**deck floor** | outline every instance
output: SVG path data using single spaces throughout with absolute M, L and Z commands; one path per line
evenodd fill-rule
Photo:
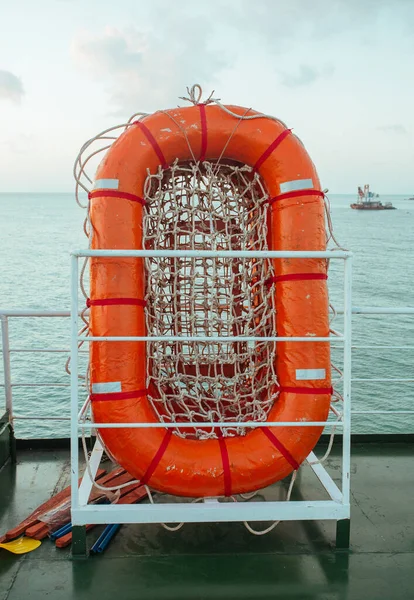
M 179 532 L 171 533 L 156 525 L 124 525 L 105 553 L 82 561 L 70 561 L 70 549 L 58 550 L 48 539 L 33 553 L 18 558 L 0 549 L 0 600 L 77 599 L 161 600 L 246 599 L 258 600 L 268 598 L 301 599 L 414 600 L 414 445 L 406 443 L 356 443 L 352 449 L 352 511 L 350 552 L 334 551 L 334 524 L 330 522 L 281 523 L 274 531 L 264 537 L 253 537 L 240 523 L 185 525 Z M 35 507 L 69 483 L 69 459 L 67 450 L 19 451 L 17 469 L 8 463 L 0 473 L 0 534 L 26 517 Z M 294 497 L 324 498 L 324 492 L 308 468 L 302 474 Z M 338 451 L 335 447 L 328 466 L 334 480 L 340 477 Z M 266 498 L 275 498 L 282 492 L 279 485 L 266 490 Z M 97 538 L 102 528 L 98 527 L 88 533 L 89 545 Z

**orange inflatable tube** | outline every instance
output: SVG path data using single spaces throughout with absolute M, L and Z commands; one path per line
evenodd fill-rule
M 96 249 L 142 249 L 144 203 L 143 188 L 148 172 L 155 173 L 160 164 L 165 169 L 176 160 L 191 161 L 190 145 L 196 159 L 213 161 L 221 157 L 254 167 L 264 181 L 271 205 L 269 220 L 269 248 L 273 250 L 326 250 L 323 195 L 315 168 L 302 143 L 280 122 L 264 117 L 244 121 L 217 106 L 200 104 L 187 108 L 179 108 L 153 114 L 131 125 L 112 146 L 98 168 L 94 191 L 90 195 L 90 217 L 94 232 L 92 246 Z M 268 427 L 265 423 L 243 436 L 199 440 L 179 437 L 166 428 L 99 429 L 99 433 L 108 451 L 128 472 L 157 490 L 181 496 L 199 497 L 228 495 L 260 489 L 285 477 L 303 462 L 315 445 L 322 431 L 322 427 Z M 91 347 L 91 400 L 94 422 L 157 422 L 158 418 L 146 396 L 146 342 L 92 342 Z M 145 277 L 144 260 L 140 258 L 93 258 L 91 262 L 90 334 L 94 336 L 146 336 L 145 314 Z M 276 365 L 280 393 L 268 416 L 268 421 L 325 421 L 328 415 L 331 393 L 329 344 L 325 342 L 287 342 L 278 342 Z M 273 261 L 275 276 L 272 283 L 276 297 L 278 336 L 329 336 L 326 261 L 317 259 L 278 259 Z M 258 114 L 236 106 L 228 106 L 229 111 L 238 115 Z

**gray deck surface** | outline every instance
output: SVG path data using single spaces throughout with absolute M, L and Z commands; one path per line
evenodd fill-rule
M 240 523 L 186 525 L 176 533 L 167 532 L 159 525 L 124 525 L 105 553 L 82 561 L 71 561 L 69 549 L 59 550 L 47 539 L 32 553 L 19 558 L 0 549 L 0 600 L 16 600 L 111 599 L 115 600 L 150 599 L 176 600 L 281 598 L 288 599 L 413 600 L 414 593 L 414 445 L 406 443 L 356 443 L 352 449 L 352 495 L 351 552 L 333 550 L 335 527 L 333 522 L 281 523 L 274 531 L 264 537 L 253 537 Z M 0 473 L 0 534 L 18 523 L 42 502 L 68 484 L 69 458 L 67 450 L 19 451 L 17 469 L 8 463 Z M 308 468 L 303 471 L 294 498 L 309 497 L 323 499 L 325 494 Z M 327 466 L 335 480 L 340 476 L 338 451 L 335 447 Z M 266 498 L 275 498 L 286 491 L 279 484 L 266 491 Z M 103 527 L 97 527 L 88 533 L 88 543 L 93 544 Z

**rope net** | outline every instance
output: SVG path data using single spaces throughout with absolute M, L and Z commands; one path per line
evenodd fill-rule
M 274 288 L 265 282 L 273 273 L 271 260 L 244 259 L 151 257 L 146 259 L 146 323 L 148 336 L 198 336 L 205 339 L 194 341 L 147 341 L 147 386 L 151 403 L 161 421 L 192 423 L 194 427 L 173 430 L 177 436 L 202 439 L 246 434 L 245 428 L 203 428 L 202 421 L 264 421 L 277 397 L 277 378 L 275 368 L 276 342 L 239 341 L 215 342 L 214 336 L 276 336 L 276 318 Z M 204 163 L 176 164 L 148 177 L 145 185 L 144 248 L 160 250 L 267 250 L 267 195 L 259 176 L 246 165 Z

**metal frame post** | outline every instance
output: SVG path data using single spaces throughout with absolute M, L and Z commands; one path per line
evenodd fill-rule
M 10 424 L 12 425 L 13 419 L 12 385 L 11 378 L 10 355 L 9 332 L 8 317 L 1 314 L 1 329 L 2 339 L 3 361 L 4 379 L 5 389 L 5 406 L 9 419 Z
M 14 432 L 13 411 L 13 404 L 12 383 L 11 374 L 10 351 L 9 328 L 8 318 L 5 314 L 0 316 L 1 322 L 2 350 L 3 358 L 4 385 L 5 387 L 5 404 L 6 412 L 9 424 L 10 436 L 10 456 L 13 463 L 16 463 L 16 444 Z
M 344 383 L 343 396 L 343 407 L 342 454 L 342 502 L 348 514 L 346 518 L 341 520 L 337 521 L 336 536 L 336 548 L 349 549 L 350 537 L 350 473 L 351 443 L 351 398 L 352 374 L 351 370 L 352 358 L 352 256 L 347 256 L 344 261 L 344 346 L 343 379 Z
M 78 309 L 78 279 L 79 275 L 78 256 L 71 254 L 71 316 L 70 316 L 71 328 L 71 438 L 71 509 L 73 529 L 72 530 L 72 556 L 75 558 L 82 558 L 87 556 L 86 533 L 85 526 L 77 524 L 75 515 L 79 507 L 79 494 L 78 490 L 79 470 L 79 450 L 78 427 Z

